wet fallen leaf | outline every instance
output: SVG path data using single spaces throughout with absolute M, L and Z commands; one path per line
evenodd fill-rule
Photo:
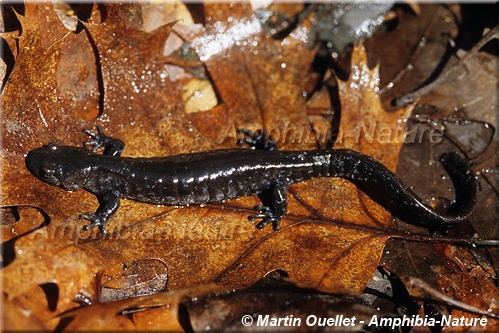
M 239 331 L 264 331 L 273 326 L 285 326 L 287 331 L 294 332 L 306 331 L 306 327 L 322 327 L 332 332 L 356 332 L 361 331 L 364 325 L 362 321 L 367 322 L 377 313 L 374 309 L 337 296 L 319 293 L 303 293 L 303 290 L 281 280 L 276 280 L 268 277 L 251 287 L 236 293 L 228 293 L 221 295 L 209 295 L 185 302 L 186 311 L 190 317 L 189 323 L 194 331 L 214 330 Z M 241 317 L 254 322 L 255 325 L 241 326 Z M 334 320 L 336 325 L 331 325 L 331 320 Z
M 57 329 L 70 332 L 76 330 L 130 330 L 138 327 L 144 330 L 180 331 L 184 328 L 179 317 L 179 306 L 181 302 L 189 298 L 221 291 L 212 285 L 203 285 L 192 288 L 183 289 L 151 295 L 96 304 L 82 307 L 68 311 L 60 315 L 60 321 Z

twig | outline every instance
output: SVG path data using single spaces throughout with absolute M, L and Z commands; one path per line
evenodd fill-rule
M 495 247 L 499 246 L 499 240 L 491 239 L 486 239 L 471 237 L 473 238 L 458 238 L 440 237 L 428 236 L 420 234 L 405 234 L 403 235 L 395 234 L 390 236 L 391 239 L 401 239 L 406 241 L 410 241 L 432 243 L 452 244 L 457 245 L 466 245 L 474 247 L 479 246 L 491 247 Z
M 435 299 L 445 302 L 452 306 L 468 312 L 477 314 L 482 315 L 496 319 L 499 319 L 499 315 L 470 305 L 454 299 L 445 295 L 433 288 L 427 283 L 420 279 L 413 277 L 409 278 L 409 284 L 413 287 L 415 287 L 423 290 Z
M 475 56 L 482 47 L 491 40 L 499 36 L 499 25 L 492 29 L 469 51 L 453 66 L 448 69 L 441 74 L 435 81 L 412 92 L 398 98 L 394 100 L 395 106 L 402 106 L 407 105 L 411 103 L 418 98 L 422 97 L 447 80 L 451 73 L 453 73 L 460 65 L 464 65 L 471 57 Z

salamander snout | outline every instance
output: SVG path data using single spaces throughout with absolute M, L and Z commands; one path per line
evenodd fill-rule
M 25 162 L 27 168 L 33 175 L 42 180 L 52 185 L 59 186 L 60 182 L 56 174 L 56 164 L 51 161 L 50 154 L 47 153 L 47 150 L 51 151 L 57 146 L 53 145 L 48 145 L 31 151 L 26 155 Z

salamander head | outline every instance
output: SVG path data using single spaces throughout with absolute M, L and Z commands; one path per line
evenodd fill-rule
M 25 159 L 27 169 L 35 176 L 41 180 L 51 185 L 60 187 L 66 190 L 73 191 L 80 189 L 84 184 L 88 168 L 84 167 L 84 158 L 89 156 L 89 152 L 84 149 L 80 148 L 65 146 L 60 146 L 53 143 L 36 149 L 29 152 Z

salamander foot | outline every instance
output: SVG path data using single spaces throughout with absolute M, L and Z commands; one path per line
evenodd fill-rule
M 97 127 L 98 132 L 96 133 L 86 129 L 83 132 L 90 136 L 93 140 L 84 142 L 84 146 L 90 146 L 92 147 L 91 151 L 95 153 L 99 148 L 104 148 L 104 155 L 113 156 L 120 156 L 125 146 L 124 142 L 117 138 L 109 137 L 105 135 L 101 127 Z
M 92 223 L 83 227 L 83 230 L 86 231 L 90 229 L 91 228 L 98 227 L 104 236 L 107 234 L 106 225 L 107 221 L 103 218 L 93 213 L 88 212 L 80 215 L 80 219 L 84 219 L 89 221 L 92 222 Z
M 239 134 L 243 134 L 243 138 L 238 139 L 237 142 L 239 145 L 248 144 L 251 149 L 260 150 L 276 151 L 279 150 L 274 138 L 268 135 L 262 129 L 256 130 L 258 131 L 253 132 L 247 129 L 238 129 L 237 132 Z
M 278 230 L 280 229 L 280 224 L 278 219 L 274 217 L 274 215 L 271 210 L 269 206 L 259 205 L 254 208 L 259 211 L 259 213 L 248 216 L 248 220 L 252 221 L 252 222 L 258 219 L 263 219 L 256 226 L 257 228 L 261 230 L 262 229 L 267 225 L 271 223 L 273 224 L 273 229 L 277 231 Z

